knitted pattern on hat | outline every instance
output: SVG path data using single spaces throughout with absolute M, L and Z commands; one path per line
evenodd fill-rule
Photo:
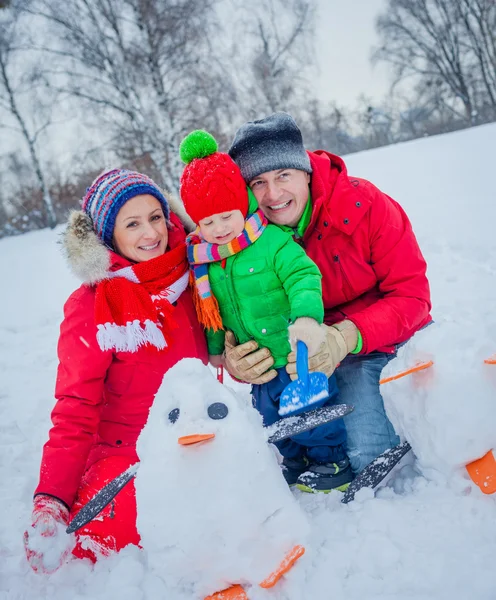
M 231 157 L 239 167 L 244 180 L 248 183 L 262 173 L 282 169 L 296 169 L 312 173 L 309 157 L 304 147 L 301 132 L 293 118 L 285 112 L 277 112 L 263 119 L 245 123 L 238 130 L 228 152 Z
M 187 164 L 181 177 L 181 185 L 180 192 L 186 211 L 196 224 L 201 220 L 216 214 L 236 210 L 240 210 L 245 218 L 248 211 L 248 196 L 245 183 L 238 167 L 228 155 L 217 151 L 218 147 L 216 140 L 207 131 L 197 130 L 190 133 L 180 144 L 180 158 Z
M 102 173 L 87 190 L 82 202 L 82 209 L 92 220 L 94 231 L 107 247 L 113 248 L 112 240 L 114 231 L 116 217 L 119 211 L 126 202 L 138 195 L 147 194 L 154 196 L 162 205 L 165 217 L 169 220 L 169 207 L 167 199 L 154 181 L 145 175 L 140 173 L 122 169 L 116 169 Z

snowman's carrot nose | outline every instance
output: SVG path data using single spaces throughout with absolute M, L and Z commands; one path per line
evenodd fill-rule
M 207 434 L 195 434 L 184 436 L 178 438 L 178 443 L 182 445 L 191 445 L 212 439 L 216 436 L 214 435 L 216 434 L 211 433 Z

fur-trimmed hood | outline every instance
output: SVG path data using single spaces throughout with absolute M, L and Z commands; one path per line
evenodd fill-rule
M 71 271 L 83 282 L 90 285 L 94 284 L 108 277 L 108 273 L 112 266 L 120 257 L 104 245 L 94 232 L 91 219 L 86 213 L 80 210 L 72 210 L 69 216 L 67 227 L 62 236 L 61 242 Z M 196 227 L 185 211 L 181 202 L 173 197 L 168 196 L 171 213 L 171 219 L 179 221 L 188 233 Z

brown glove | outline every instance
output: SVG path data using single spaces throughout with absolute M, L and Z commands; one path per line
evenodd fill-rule
M 289 338 L 292 350 L 296 349 L 296 343 L 298 340 L 304 342 L 308 349 L 308 355 L 312 356 L 316 354 L 325 340 L 325 332 L 320 325 L 315 319 L 307 317 L 300 317 L 295 320 L 293 324 L 288 327 Z
M 261 384 L 266 383 L 277 376 L 277 371 L 269 368 L 274 365 L 274 360 L 270 352 L 267 348 L 258 349 L 258 345 L 256 341 L 252 340 L 243 344 L 237 345 L 235 337 L 232 331 L 227 331 L 225 337 L 225 366 L 230 375 L 242 381 L 252 384 Z
M 324 372 L 329 378 L 338 365 L 345 357 L 350 352 L 356 348 L 358 341 L 358 331 L 355 325 L 350 320 L 346 320 L 331 326 L 322 325 L 321 328 L 325 329 L 325 340 L 320 349 L 314 356 L 309 357 L 308 363 L 310 372 Z M 292 380 L 297 379 L 296 360 L 296 352 L 291 352 L 288 356 L 288 362 L 286 369 Z

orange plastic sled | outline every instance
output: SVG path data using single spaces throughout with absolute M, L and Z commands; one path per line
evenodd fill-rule
M 487 364 L 495 364 L 496 366 L 496 354 L 495 354 L 490 357 L 484 360 L 484 363 Z
M 243 589 L 240 585 L 235 585 L 224 590 L 207 597 L 205 600 L 248 600 L 248 597 Z
M 481 458 L 470 463 L 466 467 L 467 470 L 471 478 L 479 487 L 484 494 L 492 494 L 496 492 L 496 460 L 492 450 Z
M 401 372 L 393 376 L 381 379 L 379 383 L 384 384 L 401 378 L 416 372 L 421 371 L 433 366 L 434 362 L 432 360 L 426 362 L 420 363 L 415 366 L 411 368 Z
M 280 578 L 290 570 L 294 564 L 305 552 L 305 548 L 301 545 L 297 545 L 287 554 L 277 569 L 272 573 L 263 581 L 259 585 L 263 588 L 271 588 L 278 582 Z

